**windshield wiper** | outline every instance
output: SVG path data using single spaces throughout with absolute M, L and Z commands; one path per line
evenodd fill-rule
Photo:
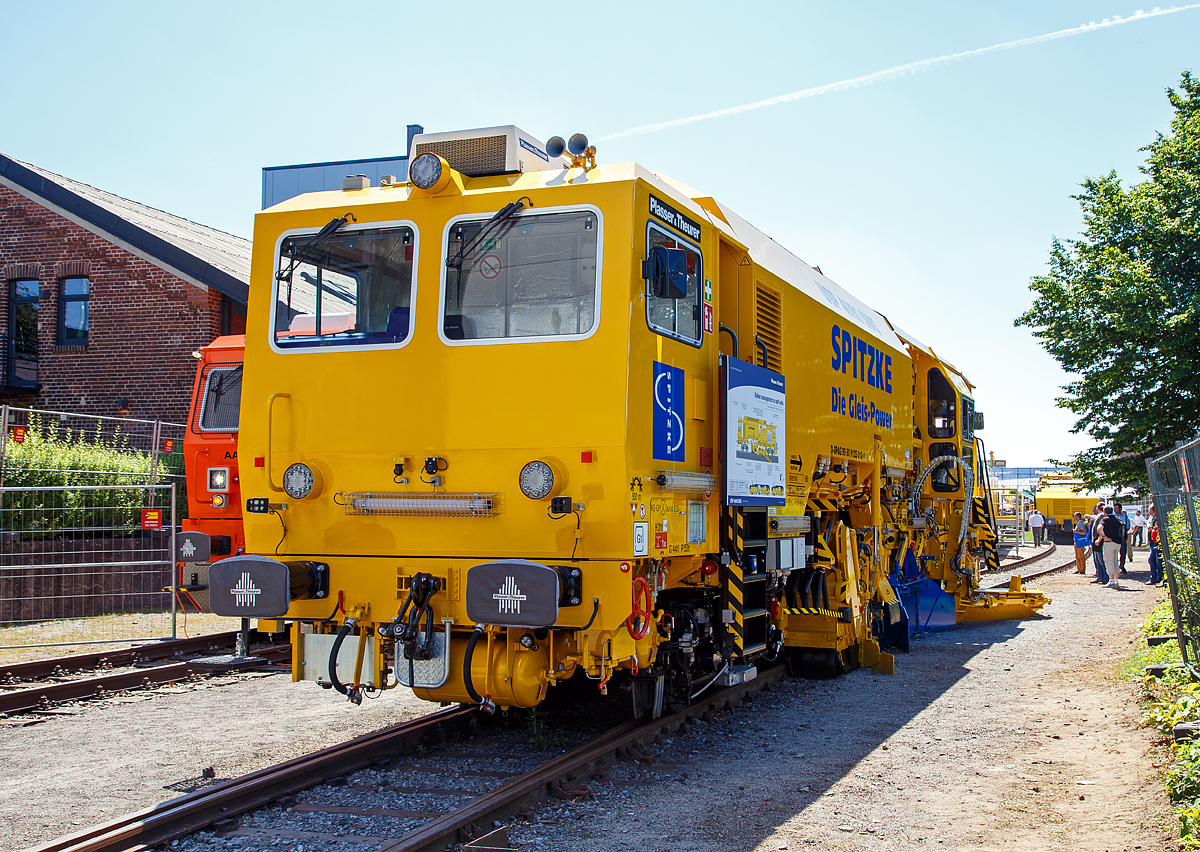
M 357 221 L 351 212 L 332 220 L 328 223 L 315 235 L 303 245 L 297 246 L 293 243 L 290 263 L 286 269 L 277 273 L 277 280 L 282 281 L 290 279 L 295 267 L 300 263 L 303 256 L 310 250 L 318 247 L 327 241 L 342 227 L 349 221 Z
M 480 229 L 472 239 L 465 242 L 454 256 L 446 260 L 446 267 L 460 270 L 466 257 L 489 232 L 504 222 L 510 219 L 520 210 L 527 206 L 533 206 L 527 197 L 523 197 L 508 204 L 491 217 Z

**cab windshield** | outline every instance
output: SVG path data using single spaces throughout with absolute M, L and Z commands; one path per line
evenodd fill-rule
M 463 244 L 470 244 L 489 219 L 458 221 L 450 226 L 445 258 L 462 261 L 460 265 L 447 264 L 443 299 L 442 334 L 447 341 L 553 338 L 582 338 L 593 332 L 597 319 L 598 294 L 599 218 L 594 211 L 539 213 L 527 212 L 511 217 L 487 233 L 472 252 L 460 253 Z
M 409 337 L 415 234 L 411 227 L 378 227 L 352 230 L 345 228 L 318 242 L 311 234 L 289 236 L 281 242 L 276 280 L 276 305 L 273 334 L 276 347 L 285 348 L 327 346 L 397 344 Z

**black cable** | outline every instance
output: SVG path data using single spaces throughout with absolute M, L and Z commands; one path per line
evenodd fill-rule
M 336 666 L 337 660 L 341 646 L 345 638 L 353 629 L 356 624 L 354 619 L 348 618 L 337 635 L 332 647 L 328 666 L 331 685 L 339 694 L 349 695 L 347 687 L 341 683 L 337 675 Z
M 342 606 L 342 593 L 339 592 L 338 600 L 335 604 L 334 610 L 329 616 L 317 623 L 328 623 L 333 621 Z
M 598 613 L 600 603 L 598 598 L 593 598 L 594 607 L 592 615 L 588 622 L 580 629 L 586 631 L 591 627 Z
M 287 531 L 282 515 L 277 510 L 271 509 L 270 513 L 276 516 L 280 520 L 282 532 L 281 537 L 275 548 L 275 555 L 279 556 L 279 549 L 286 537 Z
M 577 520 L 576 533 L 572 550 L 571 561 L 576 561 L 576 550 L 580 539 L 579 532 L 581 525 L 581 517 L 578 511 L 573 512 Z
M 477 625 L 470 638 L 464 652 L 463 675 L 464 684 L 470 698 L 477 704 L 484 704 L 484 698 L 474 689 L 471 669 L 471 665 L 475 647 L 480 638 L 484 633 L 483 625 Z

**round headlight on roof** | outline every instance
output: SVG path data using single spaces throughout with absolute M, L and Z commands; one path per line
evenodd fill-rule
M 302 499 L 308 496 L 313 490 L 315 483 L 315 478 L 312 470 L 306 465 L 302 463 L 296 463 L 288 467 L 283 476 L 283 487 L 288 496 L 294 499 Z
M 442 158 L 432 153 L 427 152 L 414 159 L 410 167 L 410 179 L 419 189 L 428 190 L 434 187 L 441 181 L 444 171 Z
M 554 474 L 552 468 L 544 462 L 539 460 L 530 462 L 523 467 L 520 473 L 519 482 L 520 489 L 525 496 L 531 499 L 541 499 L 549 495 L 554 487 Z

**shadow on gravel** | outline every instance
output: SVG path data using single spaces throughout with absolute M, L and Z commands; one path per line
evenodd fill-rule
M 694 754 L 688 764 L 696 769 L 674 779 L 688 788 L 702 785 L 726 789 L 725 796 L 692 795 L 680 790 L 671 797 L 683 812 L 673 824 L 689 828 L 662 831 L 646 848 L 647 852 L 702 850 L 753 850 L 847 776 L 851 776 L 861 760 L 880 748 L 893 751 L 902 764 L 905 754 L 939 757 L 951 740 L 976 739 L 977 735 L 949 720 L 935 736 L 895 734 L 965 678 L 979 652 L 1002 645 L 1022 633 L 1026 625 L 1050 620 L 1041 615 L 1026 622 L 986 622 L 962 625 L 952 630 L 913 638 L 911 653 L 897 655 L 895 676 L 864 670 L 828 681 L 791 680 L 746 702 L 734 711 L 695 726 L 691 734 L 676 739 L 681 748 Z M 895 774 L 888 778 L 860 775 L 854 781 L 885 799 L 898 790 Z M 947 778 L 923 778 L 915 772 L 903 781 L 906 791 L 944 783 Z M 979 712 L 1002 718 L 1008 712 L 1004 707 L 984 705 Z M 842 811 L 843 822 L 858 822 L 863 815 Z M 855 839 L 868 840 L 862 825 L 854 825 Z

